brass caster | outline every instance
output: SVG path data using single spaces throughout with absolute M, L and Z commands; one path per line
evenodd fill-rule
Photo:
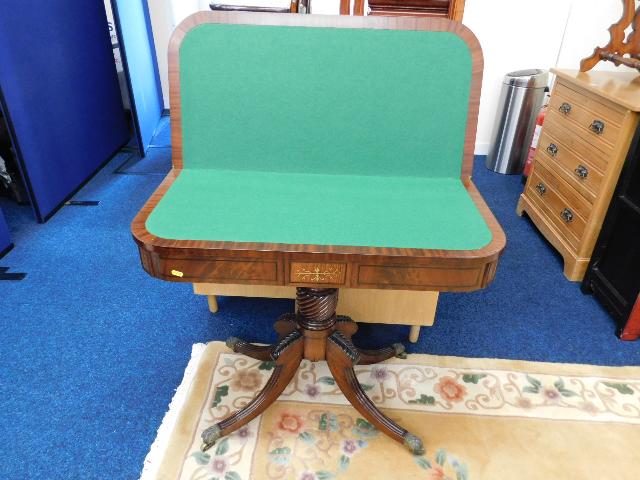
M 425 452 L 424 446 L 422 440 L 416 436 L 412 434 L 407 432 L 404 437 L 404 444 L 415 456 L 423 455 Z
M 240 338 L 233 336 L 229 337 L 226 341 L 226 346 L 235 352 L 236 352 L 236 348 L 237 344 L 242 340 Z
M 215 445 L 216 441 L 221 437 L 221 431 L 220 427 L 216 424 L 204 430 L 201 436 L 203 442 L 201 446 L 201 451 L 205 452 Z
M 396 343 L 392 344 L 392 346 L 393 350 L 394 348 L 396 358 L 405 359 L 407 358 L 407 354 L 405 350 L 405 346 L 401 343 Z

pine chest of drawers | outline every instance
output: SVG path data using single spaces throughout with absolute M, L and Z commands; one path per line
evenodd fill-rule
M 633 72 L 593 72 L 581 73 L 569 70 L 552 70 L 557 76 L 535 156 L 533 169 L 518 203 L 517 214 L 526 212 L 538 229 L 560 253 L 564 260 L 564 274 L 569 280 L 580 281 L 583 277 L 638 122 L 640 107 L 640 76 Z

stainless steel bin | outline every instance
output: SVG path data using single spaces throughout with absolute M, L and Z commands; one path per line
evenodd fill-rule
M 545 91 L 548 83 L 548 72 L 540 69 L 531 69 L 512 72 L 507 74 L 504 79 L 499 100 L 499 105 L 493 129 L 489 151 L 486 160 L 486 168 L 502 174 L 518 174 L 522 173 L 532 139 L 537 114 L 543 103 Z

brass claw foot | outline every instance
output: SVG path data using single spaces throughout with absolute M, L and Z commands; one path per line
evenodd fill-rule
M 407 354 L 405 348 L 405 346 L 401 343 L 395 343 L 390 346 L 394 349 L 396 359 L 397 358 L 403 359 L 407 359 Z
M 403 443 L 413 454 L 418 456 L 424 454 L 425 452 L 424 446 L 422 440 L 416 436 L 408 432 L 404 436 Z
M 221 436 L 221 430 L 218 424 L 217 424 L 210 427 L 203 431 L 201 435 L 203 442 L 201 446 L 201 451 L 205 452 L 211 448 Z

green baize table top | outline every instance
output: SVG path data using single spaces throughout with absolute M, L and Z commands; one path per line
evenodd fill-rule
M 212 24 L 201 25 L 188 32 L 180 47 L 180 87 L 183 170 L 145 222 L 148 232 L 165 239 L 464 250 L 481 248 L 491 242 L 491 233 L 460 179 L 468 110 L 472 64 L 469 48 L 461 38 L 450 32 Z

